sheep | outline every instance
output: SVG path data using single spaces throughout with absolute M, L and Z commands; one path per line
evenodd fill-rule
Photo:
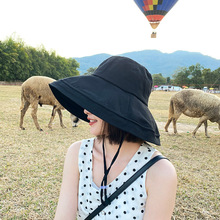
M 217 122 L 219 125 L 219 130 L 220 128 L 220 98 L 212 94 L 204 93 L 203 91 L 194 89 L 188 89 L 178 92 L 172 96 L 170 100 L 169 113 L 169 117 L 167 122 L 165 126 L 165 131 L 168 132 L 168 128 L 171 121 L 173 121 L 173 125 L 174 133 L 177 133 L 176 123 L 178 119 L 182 113 L 187 116 L 195 118 L 200 118 L 197 126 L 193 132 L 192 133 L 193 137 L 195 137 L 195 135 L 200 126 L 204 123 L 205 129 L 205 133 L 206 137 L 209 137 L 207 129 L 208 125 L 207 121 L 209 120 L 212 122 Z
M 70 114 L 70 117 L 72 124 L 73 129 L 74 127 L 78 127 L 79 118 L 72 114 Z
M 43 76 L 33 76 L 29 78 L 22 84 L 21 89 L 21 105 L 20 110 L 21 108 L 20 123 L 20 127 L 22 130 L 26 130 L 23 126 L 23 121 L 25 114 L 31 104 L 32 110 L 31 114 L 36 127 L 39 131 L 43 131 L 38 124 L 37 115 L 38 103 L 40 106 L 45 105 L 51 105 L 53 106 L 52 113 L 48 126 L 51 130 L 52 128 L 52 123 L 54 119 L 56 112 L 58 112 L 59 117 L 60 121 L 60 125 L 62 128 L 66 128 L 65 127 L 62 120 L 62 114 L 61 110 L 64 110 L 64 108 L 57 100 L 54 96 L 50 88 L 49 87 L 49 83 L 50 83 L 56 80 L 54 79 Z M 73 127 L 76 127 L 79 120 L 76 116 L 70 115 L 72 120 L 72 123 Z

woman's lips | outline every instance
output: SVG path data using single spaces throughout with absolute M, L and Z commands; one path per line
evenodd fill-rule
M 91 126 L 97 122 L 97 120 L 89 119 L 88 120 L 90 121 L 89 124 Z

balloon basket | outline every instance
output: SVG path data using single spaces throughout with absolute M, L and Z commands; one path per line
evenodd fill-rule
M 156 34 L 158 34 L 156 32 L 152 32 L 151 37 L 152 38 L 156 38 Z

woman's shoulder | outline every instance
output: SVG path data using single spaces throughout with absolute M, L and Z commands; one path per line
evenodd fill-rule
M 177 176 L 175 168 L 173 164 L 167 159 L 162 159 L 158 161 L 149 169 L 147 176 L 147 186 L 149 187 L 153 185 L 155 186 L 158 185 L 156 184 L 161 185 L 162 182 L 164 186 L 167 184 L 167 186 L 174 184 L 175 185 L 177 181 Z M 158 152 L 154 152 L 156 153 L 152 156 L 154 157 L 161 154 Z
M 153 219 L 171 219 L 171 216 L 174 208 L 176 195 L 177 185 L 177 178 L 176 171 L 173 165 L 169 160 L 165 159 L 162 159 L 158 161 L 151 167 L 150 168 L 147 173 L 146 182 L 147 202 L 145 212 L 146 210 L 145 218 L 148 219 L 148 218 Z M 153 157 L 161 153 L 155 152 L 154 156 Z M 160 212 L 158 212 L 158 207 L 160 208 Z
M 77 156 L 78 154 L 78 153 L 81 147 L 83 146 L 87 147 L 88 144 L 92 144 L 93 143 L 93 139 L 95 138 L 88 138 L 90 139 L 85 139 L 78 141 L 77 141 L 70 145 L 69 149 L 68 147 L 68 152 L 72 153 L 76 153 Z
M 78 156 L 81 144 L 82 144 L 82 141 L 79 141 L 72 143 L 68 149 L 67 152 L 66 157 L 69 157 L 74 159 L 74 161 L 77 157 L 78 159 Z
M 152 175 L 155 175 L 155 177 L 174 177 L 176 176 L 176 172 L 175 168 L 171 162 L 168 159 L 164 158 L 166 159 L 162 159 L 155 164 L 156 165 L 152 167 Z
M 73 143 L 72 143 L 68 149 L 68 151 L 73 151 L 78 149 L 78 151 L 81 145 L 83 140 L 79 140 L 81 141 L 77 141 Z

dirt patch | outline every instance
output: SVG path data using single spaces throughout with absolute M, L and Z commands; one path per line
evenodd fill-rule
M 193 131 L 196 127 L 195 125 L 184 124 L 182 123 L 177 123 L 177 129 L 178 133 L 192 133 Z M 210 126 L 208 126 L 208 133 L 211 134 L 211 133 L 220 134 L 220 130 L 218 128 L 218 124 L 214 123 L 216 124 L 214 124 Z M 164 130 L 164 129 L 166 122 L 157 122 L 157 123 L 159 130 Z M 204 129 L 204 125 L 202 125 L 197 132 L 198 133 L 205 133 Z M 173 129 L 172 122 L 169 127 L 169 133 L 173 133 Z

